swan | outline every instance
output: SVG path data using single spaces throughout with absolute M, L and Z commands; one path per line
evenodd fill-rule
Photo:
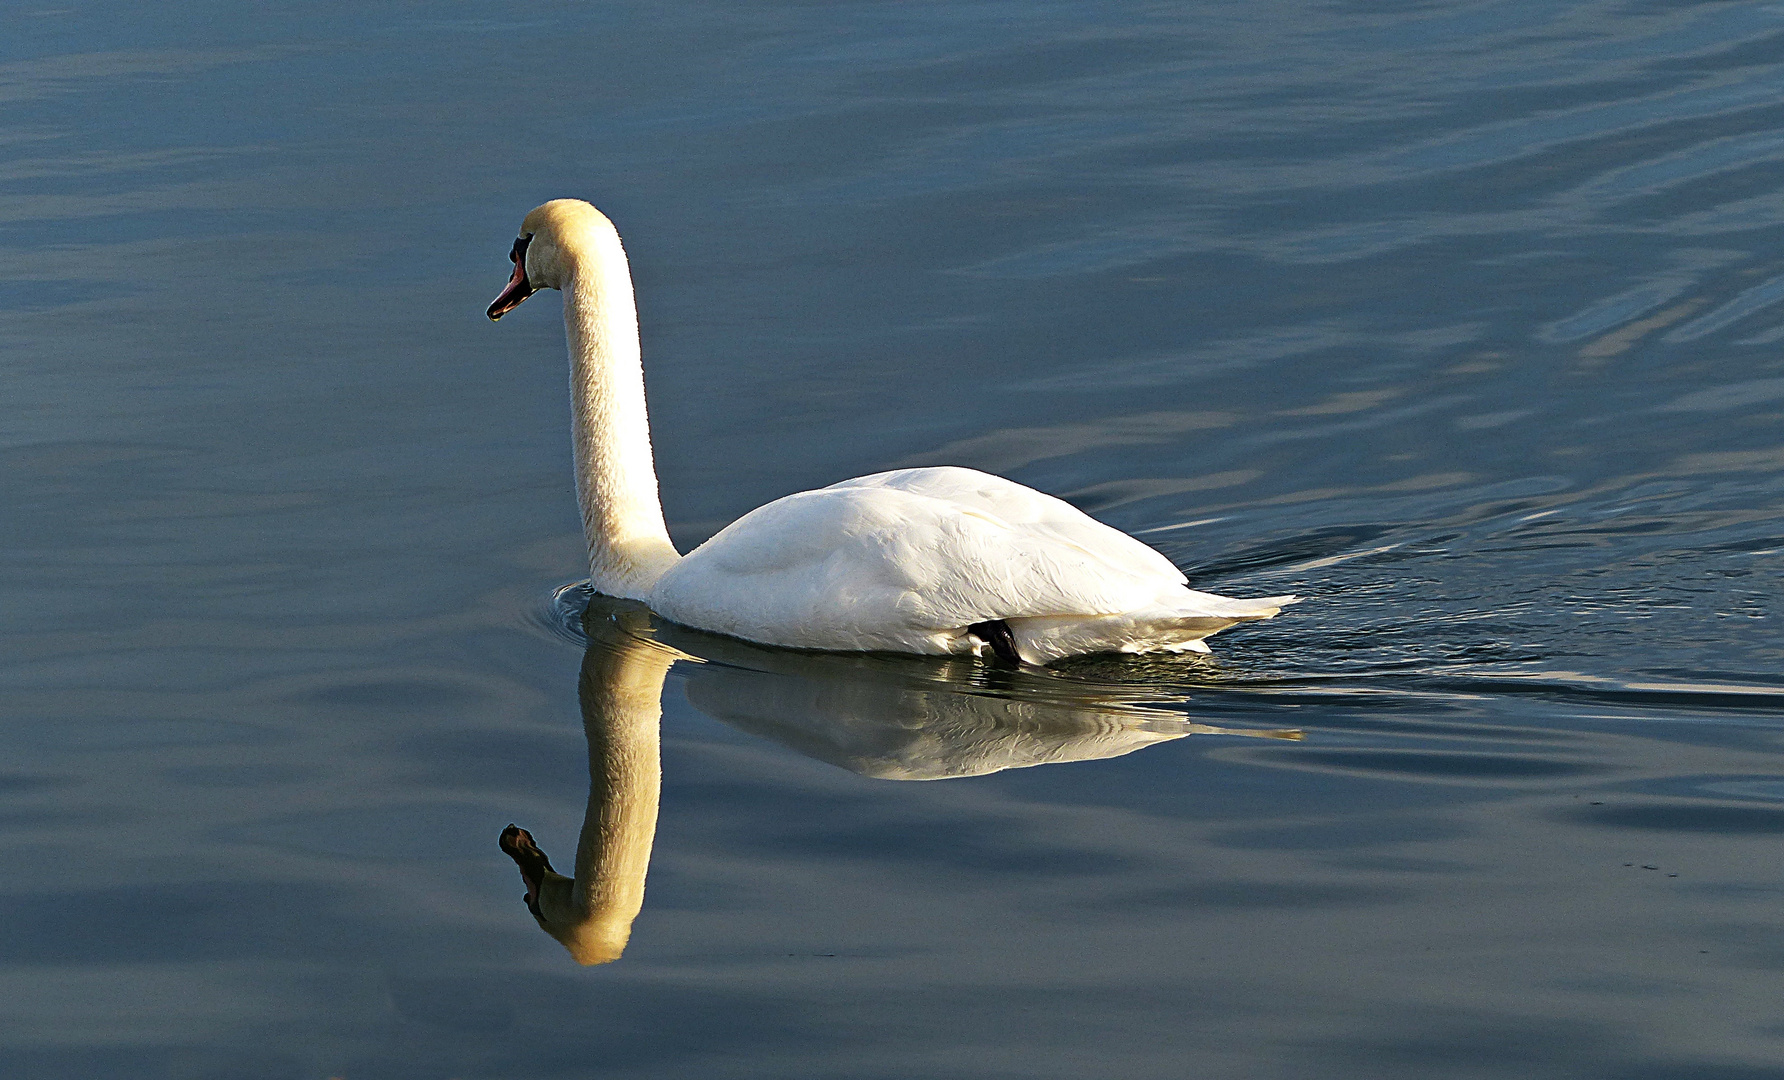
M 878 473 L 778 499 L 739 518 L 684 557 L 671 544 L 664 521 L 650 443 L 637 317 L 629 264 L 616 229 L 603 213 L 582 200 L 558 198 L 526 214 L 511 252 L 512 276 L 486 313 L 497 321 L 542 287 L 562 290 L 571 369 L 576 482 L 588 546 L 591 588 L 604 595 L 643 602 L 663 617 L 688 626 L 771 646 L 834 651 L 887 651 L 936 655 L 991 652 L 1003 662 L 1043 665 L 1074 655 L 1104 652 L 1209 651 L 1202 639 L 1235 623 L 1270 618 L 1297 596 L 1237 599 L 1191 590 L 1181 572 L 1159 552 L 1062 501 L 1000 477 L 962 467 L 911 468 Z

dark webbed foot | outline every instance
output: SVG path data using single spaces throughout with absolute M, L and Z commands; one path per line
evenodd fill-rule
M 989 645 L 997 658 L 1007 664 L 1020 665 L 1022 660 L 1017 649 L 1013 633 L 1005 620 L 991 620 L 968 625 L 967 630 Z

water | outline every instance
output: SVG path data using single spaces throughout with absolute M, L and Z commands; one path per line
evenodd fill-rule
M 1779 564 L 1784 538 L 1782 11 L 1766 4 L 1504 3 L 1442 5 L 1045 3 L 465 5 L 44 4 L 0 15 L 0 462 L 0 748 L 0 1072 L 19 1077 L 1430 1077 L 1755 1078 L 1784 1072 Z M 1214 659 L 1085 660 L 1046 676 L 886 658 L 794 658 L 629 623 L 708 663 L 677 662 L 662 689 L 662 788 L 643 909 L 618 962 L 581 969 L 530 919 L 496 834 L 518 821 L 567 867 L 590 792 L 579 688 L 578 558 L 560 326 L 549 294 L 494 327 L 483 318 L 521 214 L 557 195 L 590 197 L 617 221 L 635 262 L 665 510 L 684 549 L 770 497 L 895 465 L 948 462 L 1003 472 L 1142 536 L 1215 591 L 1311 597 L 1272 622 L 1221 634 Z

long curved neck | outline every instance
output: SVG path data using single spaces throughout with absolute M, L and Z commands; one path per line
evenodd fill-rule
M 568 280 L 563 283 L 565 323 L 571 362 L 574 452 L 578 493 L 589 551 L 591 586 L 604 595 L 644 601 L 657 579 L 679 559 L 667 533 L 660 502 L 649 433 L 636 310 L 628 265 L 616 233 L 592 236 L 575 257 Z

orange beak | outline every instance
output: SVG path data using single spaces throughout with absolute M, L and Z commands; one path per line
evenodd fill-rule
M 506 286 L 486 311 L 492 321 L 497 320 L 520 304 L 535 291 L 527 279 L 525 265 L 525 250 L 531 236 L 517 239 L 510 256 L 515 265 L 514 270 Z

